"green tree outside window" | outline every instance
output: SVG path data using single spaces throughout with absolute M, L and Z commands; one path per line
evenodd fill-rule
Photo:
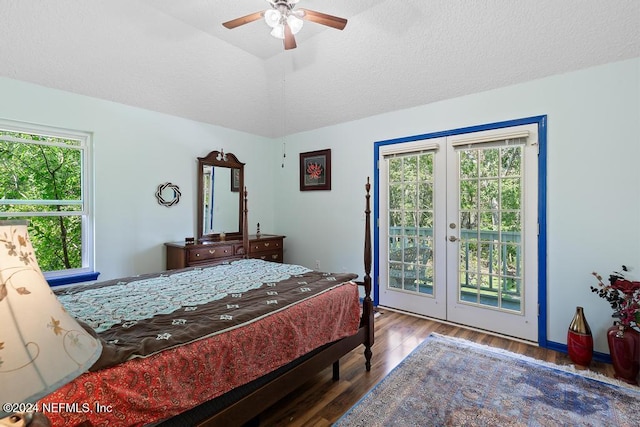
M 0 128 L 0 219 L 25 219 L 29 221 L 29 233 L 41 270 L 49 272 L 83 269 L 83 218 L 87 215 L 83 191 L 83 158 L 86 148 L 83 140 L 53 135 L 46 135 Z

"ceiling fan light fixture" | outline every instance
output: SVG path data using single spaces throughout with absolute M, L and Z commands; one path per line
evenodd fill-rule
M 281 25 L 274 26 L 271 32 L 270 31 L 271 36 L 272 36 L 279 39 L 284 39 L 284 25 L 280 24 Z
M 274 28 L 279 25 L 282 17 L 282 15 L 279 10 L 275 9 L 271 9 L 264 12 L 264 19 L 267 24 L 268 25 L 272 28 Z
M 292 14 L 291 14 L 287 16 L 287 22 L 290 28 L 291 28 L 292 34 L 297 34 L 303 26 L 304 22 L 303 20 Z

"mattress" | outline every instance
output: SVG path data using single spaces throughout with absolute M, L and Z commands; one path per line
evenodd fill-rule
M 356 275 L 345 273 L 338 274 L 317 272 L 299 266 L 254 260 L 240 260 L 228 264 L 201 268 L 192 268 L 74 287 L 56 292 L 67 310 L 86 325 L 103 343 L 103 355 L 89 371 L 41 400 L 38 404 L 54 425 L 72 425 L 88 420 L 95 426 L 140 426 L 166 419 L 226 393 L 277 369 L 325 344 L 357 333 L 360 317 L 360 308 L 357 285 L 351 281 Z

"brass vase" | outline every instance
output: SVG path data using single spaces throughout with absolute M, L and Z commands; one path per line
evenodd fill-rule
M 568 353 L 571 360 L 577 365 L 586 367 L 590 365 L 593 355 L 593 339 L 592 334 L 584 313 L 583 307 L 576 307 L 576 312 L 569 326 L 567 340 Z

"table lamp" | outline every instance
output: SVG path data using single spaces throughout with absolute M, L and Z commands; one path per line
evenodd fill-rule
M 24 412 L 30 409 L 30 405 L 85 372 L 100 357 L 102 345 L 92 336 L 68 313 L 52 291 L 39 268 L 27 230 L 28 221 L 0 221 L 0 406 L 0 425 L 9 424 L 23 417 L 23 425 L 29 424 L 30 414 Z

